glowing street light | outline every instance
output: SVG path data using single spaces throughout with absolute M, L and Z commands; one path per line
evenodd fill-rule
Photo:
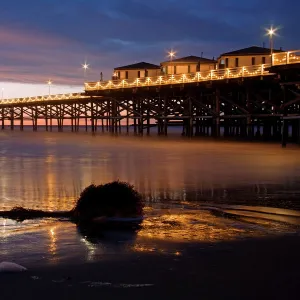
M 50 90 L 52 83 L 51 79 L 50 78 L 47 82 L 49 89 L 49 97 L 50 95 Z
M 82 67 L 84 71 L 84 79 L 86 77 L 86 73 L 89 68 L 89 64 L 87 64 L 86 61 L 83 65 L 82 63 Z
M 275 29 L 271 27 L 271 28 L 267 30 L 268 35 L 273 36 L 275 34 L 276 30 L 277 29 Z
M 172 50 L 171 49 L 168 53 L 168 57 L 170 58 L 170 62 L 174 61 L 173 60 L 173 56 L 174 58 L 176 56 L 176 52 Z M 170 66 L 170 67 L 172 71 L 172 66 Z M 171 71 L 170 73 L 172 73 Z
M 176 52 L 172 50 L 169 52 L 168 53 L 168 57 L 170 58 L 170 62 L 171 61 L 174 59 L 172 58 L 176 56 Z
M 267 29 L 266 28 L 267 34 L 269 37 L 270 41 L 270 45 L 271 61 L 271 66 L 273 63 L 273 53 L 274 45 L 273 36 L 275 36 L 278 29 L 278 28 L 269 27 L 271 28 Z

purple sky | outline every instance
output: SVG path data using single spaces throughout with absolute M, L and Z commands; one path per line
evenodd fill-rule
M 177 56 L 200 55 L 202 51 L 207 58 L 217 57 L 221 53 L 253 45 L 262 45 L 264 40 L 268 46 L 268 39 L 265 35 L 265 29 L 271 25 L 281 27 L 275 40 L 275 47 L 287 49 L 300 49 L 299 28 L 297 21 L 300 5 L 300 1 L 258 0 L 247 1 L 233 0 L 154 0 L 148 1 L 140 0 L 2 0 L 0 14 L 0 89 L 3 89 L 4 98 L 17 97 L 49 93 L 46 81 L 50 78 L 54 81 L 50 93 L 61 93 L 73 91 L 82 91 L 84 78 L 81 64 L 86 61 L 91 66 L 85 79 L 95 81 L 99 79 L 99 74 L 102 70 L 105 80 L 110 77 L 114 67 L 142 61 L 158 64 L 166 59 L 166 52 L 171 48 L 177 50 Z

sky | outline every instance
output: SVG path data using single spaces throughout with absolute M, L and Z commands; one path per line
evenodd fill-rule
M 101 71 L 105 79 L 110 79 L 113 68 L 142 61 L 157 64 L 167 59 L 167 52 L 171 49 L 177 50 L 177 57 L 192 55 L 200 56 L 202 51 L 204 57 L 210 58 L 217 57 L 222 53 L 254 45 L 262 46 L 264 41 L 268 46 L 268 38 L 265 34 L 267 28 L 272 25 L 280 28 L 274 41 L 275 48 L 300 49 L 299 33 L 300 29 L 297 20 L 300 9 L 300 1 L 292 0 L 242 0 L 73 0 L 1 0 L 0 19 L 0 89 L 2 98 L 24 97 L 49 94 L 47 80 L 51 79 L 53 83 L 50 90 L 51 94 L 58 94 L 83 91 L 83 81 L 99 81 Z M 85 62 L 89 64 L 89 69 L 85 75 L 82 66 Z

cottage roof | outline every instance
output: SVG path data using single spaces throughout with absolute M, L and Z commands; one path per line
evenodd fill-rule
M 115 68 L 113 69 L 116 70 L 136 70 L 153 69 L 160 69 L 160 66 L 145 62 L 139 62 L 134 64 L 123 66 Z
M 197 56 L 188 56 L 186 57 L 179 58 L 177 59 L 173 59 L 172 62 L 174 63 L 207 63 L 214 63 L 217 61 L 210 59 Z M 166 62 L 162 62 L 162 64 L 166 64 L 171 62 L 172 61 L 164 61 Z
M 256 46 L 252 46 L 250 47 L 249 47 L 233 51 L 221 54 L 221 56 L 239 56 L 256 55 L 266 55 L 270 54 L 271 50 L 270 48 L 260 47 Z M 274 53 L 283 52 L 282 50 L 274 49 L 273 50 Z

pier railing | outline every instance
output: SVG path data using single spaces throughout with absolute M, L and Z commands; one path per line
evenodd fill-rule
M 300 50 L 296 50 L 292 51 L 289 51 L 285 52 L 275 53 L 273 55 L 272 62 L 273 66 L 279 65 L 283 65 L 290 64 L 300 63 Z
M 132 80 L 128 79 L 118 80 L 101 81 L 95 82 L 85 82 L 85 91 L 93 91 L 102 90 L 117 89 L 137 87 L 141 87 L 156 86 L 178 84 L 201 82 L 228 79 L 248 77 L 261 76 L 269 75 L 270 73 L 265 69 L 271 65 L 265 64 L 263 65 L 258 65 L 245 67 L 231 68 L 212 70 L 201 72 L 184 74 L 170 75 L 165 75 L 154 77 L 136 78 Z
M 59 101 L 66 100 L 85 99 L 89 99 L 90 97 L 91 96 L 87 96 L 82 93 L 71 93 L 67 94 L 60 94 L 41 96 L 32 97 L 18 98 L 4 99 L 0 100 L 0 104 L 8 104 L 27 103 L 37 102 L 50 101 Z

